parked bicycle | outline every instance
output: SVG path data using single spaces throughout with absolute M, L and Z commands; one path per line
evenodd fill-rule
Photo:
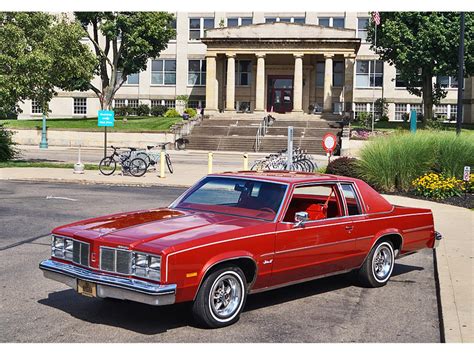
M 170 156 L 166 151 L 166 146 L 172 142 L 168 142 L 156 145 L 150 145 L 146 147 L 146 150 L 141 150 L 137 151 L 136 156 L 142 159 L 146 162 L 147 166 L 147 171 L 150 166 L 156 167 L 157 163 L 159 163 L 161 158 L 161 151 L 165 151 L 165 161 L 169 172 L 173 174 L 173 168 Z M 162 150 L 153 150 L 158 147 Z
M 99 169 L 102 174 L 107 176 L 111 175 L 116 171 L 117 163 L 121 165 L 122 173 L 129 173 L 133 176 L 138 177 L 142 176 L 146 173 L 147 169 L 147 164 L 144 159 L 136 156 L 136 148 L 129 147 L 127 150 L 120 152 L 116 152 L 122 148 L 111 146 L 113 150 L 112 154 L 102 159 L 99 164 Z
M 256 160 L 250 170 L 289 170 L 287 150 L 282 150 L 275 154 L 271 154 L 262 159 Z M 308 172 L 314 172 L 317 168 L 317 164 L 313 160 L 311 156 L 306 151 L 298 147 L 293 150 L 291 170 L 297 171 Z

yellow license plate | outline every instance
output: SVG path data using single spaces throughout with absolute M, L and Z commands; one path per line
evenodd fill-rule
M 87 281 L 78 279 L 77 282 L 77 291 L 78 293 L 88 297 L 97 297 L 97 285 L 94 283 Z

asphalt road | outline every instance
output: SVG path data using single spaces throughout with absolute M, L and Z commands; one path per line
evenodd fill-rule
M 155 307 L 124 301 L 107 301 L 80 296 L 66 286 L 44 278 L 37 265 L 50 254 L 49 237 L 44 237 L 54 226 L 79 219 L 109 213 L 166 205 L 181 193 L 183 189 L 164 187 L 132 187 L 9 182 L 0 181 L 0 338 L 2 342 L 440 342 L 440 334 L 432 251 L 427 250 L 399 260 L 391 280 L 384 288 L 367 289 L 356 286 L 349 274 L 319 280 L 249 296 L 240 321 L 230 327 L 214 330 L 204 330 L 194 326 L 188 304 Z

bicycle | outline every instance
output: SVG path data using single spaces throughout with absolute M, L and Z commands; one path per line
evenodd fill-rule
M 173 174 L 173 168 L 170 156 L 166 151 L 166 145 L 170 144 L 172 142 L 168 142 L 156 145 L 151 145 L 146 147 L 146 150 L 141 150 L 136 153 L 136 156 L 142 159 L 146 162 L 147 166 L 147 171 L 150 166 L 154 166 L 156 171 L 155 165 L 160 161 L 161 157 L 161 152 L 162 151 L 165 151 L 165 161 L 169 172 Z M 151 150 L 157 147 L 162 147 L 160 151 L 153 151 Z
M 99 164 L 99 169 L 102 174 L 108 176 L 112 175 L 116 171 L 117 162 L 121 165 L 122 172 L 129 172 L 133 176 L 138 177 L 142 176 L 146 173 L 147 169 L 147 165 L 145 161 L 141 158 L 138 157 L 133 153 L 136 152 L 136 148 L 129 147 L 127 151 L 121 152 L 120 154 L 116 151 L 122 148 L 111 146 L 113 150 L 112 154 L 102 159 Z

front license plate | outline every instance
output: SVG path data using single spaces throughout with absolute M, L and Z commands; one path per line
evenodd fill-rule
M 96 297 L 97 293 L 96 288 L 97 290 L 96 284 L 88 281 L 78 279 L 77 282 L 77 291 L 78 293 L 88 297 Z

